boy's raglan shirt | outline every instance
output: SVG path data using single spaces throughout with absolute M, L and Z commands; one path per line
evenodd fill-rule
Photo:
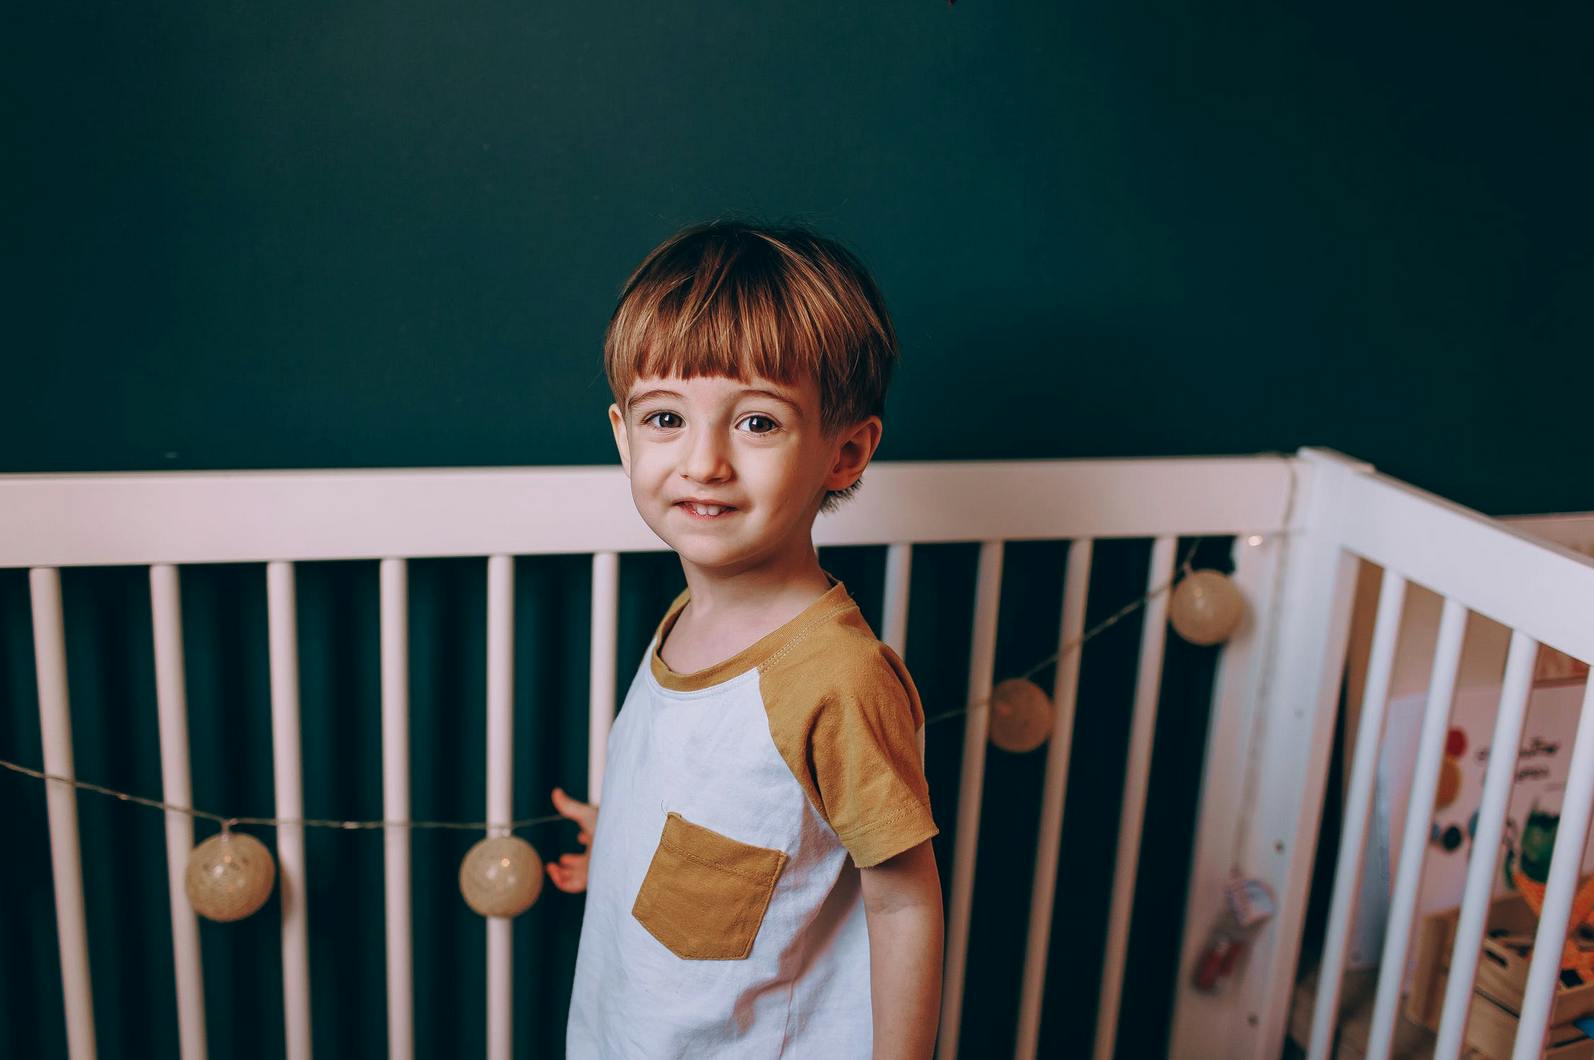
M 690 597 L 685 591 L 667 608 L 610 733 L 567 1034 L 570 1057 L 869 1057 L 872 1047 L 870 964 L 859 872 L 937 834 L 916 741 L 924 717 L 918 693 L 899 656 L 876 638 L 842 583 L 827 575 L 831 588 L 803 612 L 731 658 L 703 671 L 680 675 L 664 664 L 658 650 Z

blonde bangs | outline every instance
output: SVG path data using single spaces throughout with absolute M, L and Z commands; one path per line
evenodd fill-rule
M 875 286 L 857 259 L 837 244 L 800 229 L 769 229 L 723 222 L 689 228 L 655 249 L 630 277 L 605 334 L 605 369 L 616 400 L 622 406 L 636 379 L 659 376 L 722 376 L 747 381 L 759 376 L 791 385 L 813 377 L 819 390 L 822 427 L 827 434 L 881 412 L 897 350 L 895 336 Z

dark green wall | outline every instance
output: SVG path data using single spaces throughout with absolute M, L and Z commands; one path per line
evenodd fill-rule
M 725 212 L 805 220 L 852 243 L 877 271 L 906 353 L 889 405 L 882 459 L 1207 454 L 1330 445 L 1488 513 L 1594 509 L 1588 422 L 1592 348 L 1594 19 L 1587 10 L 1295 11 L 1271 5 L 924 2 L 907 4 L 36 5 L 7 12 L 0 38 L 5 334 L 0 343 L 0 471 L 606 463 L 612 460 L 598 351 L 621 279 L 647 249 L 679 225 Z M 175 1039 L 160 815 L 83 796 L 86 877 L 102 1057 L 172 1055 Z M 1136 631 L 1126 622 L 1087 656 L 1078 740 L 1044 1043 L 1055 1053 L 1089 1038 Z M 196 802 L 259 814 L 271 804 L 262 573 L 222 566 L 184 573 Z M 376 817 L 380 806 L 373 567 L 330 563 L 300 571 L 308 812 Z M 147 605 L 142 572 L 74 572 L 65 579 L 77 763 L 82 776 L 151 794 L 159 789 Z M 417 564 L 412 602 L 416 815 L 480 816 L 482 563 Z M 1212 654 L 1174 642 L 1130 969 L 1124 1056 L 1158 1051 L 1195 779 L 1183 764 L 1201 743 Z M 585 570 L 578 561 L 521 562 L 516 813 L 544 813 L 551 783 L 578 784 L 585 762 Z M 315 1042 L 321 1055 L 377 1054 L 384 1029 L 380 844 L 373 836 L 311 834 Z M 41 790 L 0 775 L 0 844 L 23 870 L 0 867 L 0 1039 L 22 1055 L 63 1055 Z M 991 767 L 964 1040 L 969 1056 L 1008 1048 L 1040 761 L 1033 755 Z M 478 923 L 451 891 L 467 836 L 416 835 L 417 1032 L 423 1055 L 480 1054 L 484 950 Z M 274 905 L 248 923 L 203 929 L 212 1055 L 281 1055 Z M 974 549 L 941 545 L 916 558 L 909 661 L 932 714 L 959 705 Z M 581 904 L 553 893 L 517 926 L 517 1045 L 521 1056 L 555 1055 Z M 1016 673 L 1054 644 L 1060 548 L 1012 549 L 997 669 Z M 25 578 L 0 571 L 0 757 L 39 761 Z M 680 576 L 666 555 L 627 559 L 622 620 L 622 682 Z M 1102 548 L 1091 605 L 1102 616 L 1140 591 L 1143 544 Z M 929 770 L 949 861 L 960 722 L 933 730 Z M 880 555 L 862 550 L 825 556 L 876 618 Z M 556 852 L 573 838 L 555 829 L 532 838 Z
M 1591 343 L 1594 16 L 1544 12 L 1290 12 L 1271 6 L 930 3 L 450 5 L 43 5 L 9 14 L 4 35 L 8 383 L 17 387 L 0 422 L 0 470 L 44 470 L 609 462 L 597 355 L 602 327 L 627 268 L 677 225 L 732 210 L 801 218 L 852 242 L 879 272 L 906 348 L 883 459 L 1214 453 L 1330 444 L 1490 513 L 1594 508 L 1584 413 L 1594 373 Z

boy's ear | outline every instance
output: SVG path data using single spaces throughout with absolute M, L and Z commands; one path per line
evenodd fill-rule
M 824 482 L 827 491 L 837 491 L 847 489 L 860 478 L 878 447 L 883 430 L 883 424 L 880 416 L 871 416 L 843 431 L 838 441 L 838 450 L 831 469 Z
M 630 477 L 629 458 L 629 449 L 626 424 L 624 416 L 617 404 L 611 404 L 608 411 L 609 419 L 622 466 L 626 476 Z

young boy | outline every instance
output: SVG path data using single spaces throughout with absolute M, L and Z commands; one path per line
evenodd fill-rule
M 555 807 L 582 825 L 587 854 L 567 854 L 547 868 L 556 887 L 587 893 L 567 1034 L 570 1057 L 882 1058 L 930 1056 L 937 1028 L 943 931 L 940 887 L 930 838 L 937 833 L 915 738 L 924 718 L 918 693 L 900 658 L 876 638 L 843 585 L 821 568 L 810 534 L 816 516 L 852 494 L 881 437 L 884 395 L 898 348 L 873 280 L 846 249 L 804 230 L 715 222 L 683 231 L 653 251 L 629 279 L 605 336 L 605 366 L 616 400 L 608 414 L 639 514 L 680 557 L 687 587 L 664 614 L 611 729 L 599 811 L 555 789 Z

